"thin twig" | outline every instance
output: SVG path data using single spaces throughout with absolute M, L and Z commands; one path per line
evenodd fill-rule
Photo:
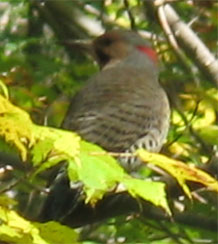
M 183 132 L 176 136 L 177 137 L 173 139 L 173 141 L 167 143 L 166 146 L 167 147 L 171 146 L 174 143 L 179 140 L 179 139 L 183 134 L 185 130 L 186 130 L 189 129 L 190 132 L 194 132 L 193 131 L 192 129 L 191 131 L 190 128 L 195 117 L 197 113 L 199 106 L 200 100 L 196 102 L 196 105 L 193 112 L 191 117 L 190 120 L 187 120 L 187 119 L 181 110 L 177 107 L 176 108 L 178 112 L 182 118 L 182 119 L 184 122 L 186 127 L 184 131 Z
M 133 153 L 129 153 L 125 152 L 121 153 L 115 152 L 90 152 L 90 155 L 97 156 L 105 155 L 109 155 L 115 157 L 134 157 L 137 156 Z
M 137 29 L 136 28 L 135 20 L 132 14 L 130 9 L 128 0 L 122 0 L 124 1 L 124 5 L 126 9 L 130 22 L 131 29 L 133 30 Z
M 162 229 L 162 231 L 163 231 L 169 236 L 167 237 L 171 237 L 171 239 L 175 241 L 175 242 L 179 244 L 183 244 L 185 243 L 180 240 L 181 236 L 178 236 L 180 235 L 174 233 L 166 226 L 160 221 L 159 223 L 158 221 L 158 223 Z
M 178 57 L 182 62 L 182 63 L 187 71 L 192 75 L 192 79 L 194 80 L 196 85 L 199 86 L 199 81 L 197 78 L 197 77 L 190 64 L 188 63 L 187 58 L 182 50 L 179 46 L 177 42 L 174 34 L 167 20 L 167 18 L 164 9 L 164 5 L 165 1 L 163 0 L 156 0 L 155 3 L 154 3 L 157 8 L 157 12 L 160 24 L 167 38 L 169 43 L 172 47 Z

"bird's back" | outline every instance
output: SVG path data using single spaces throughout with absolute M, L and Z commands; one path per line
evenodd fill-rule
M 137 69 L 129 67 L 123 67 L 117 66 L 100 72 L 89 80 L 84 88 L 73 98 L 63 124 L 63 128 L 75 131 L 82 136 L 83 139 L 95 143 L 99 145 L 108 151 L 117 152 L 134 151 L 136 148 L 141 147 L 151 151 L 159 151 L 167 134 L 169 123 L 169 107 L 166 95 L 162 88 L 159 84 L 156 77 L 150 73 L 150 77 L 143 69 Z

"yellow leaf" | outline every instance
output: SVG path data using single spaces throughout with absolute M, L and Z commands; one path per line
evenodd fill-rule
M 137 150 L 136 155 L 144 162 L 148 162 L 153 164 L 163 169 L 174 177 L 175 177 L 178 182 L 185 192 L 189 198 L 191 198 L 191 194 L 189 190 L 187 185 L 184 183 L 187 181 L 191 181 L 201 183 L 201 184 L 206 186 L 207 187 L 211 190 L 216 191 L 218 192 L 218 181 L 205 172 L 201 170 L 194 167 L 192 167 L 180 161 L 169 158 L 166 156 L 160 154 L 148 152 L 142 149 L 138 149 L 140 150 Z
M 25 161 L 27 157 L 27 148 L 31 146 L 34 142 L 34 138 L 32 132 L 32 122 L 29 116 L 26 112 L 11 104 L 7 99 L 0 95 L 0 136 L 4 137 L 6 141 L 6 142 L 11 143 L 17 147 L 17 148 L 20 152 L 22 159 Z

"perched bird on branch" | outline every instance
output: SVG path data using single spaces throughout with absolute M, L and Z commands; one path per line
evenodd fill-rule
M 83 139 L 99 145 L 109 152 L 133 152 L 139 148 L 144 148 L 153 152 L 158 152 L 161 148 L 168 132 L 170 112 L 168 100 L 165 92 L 158 81 L 158 69 L 157 56 L 146 41 L 138 34 L 132 31 L 116 30 L 112 30 L 107 32 L 94 40 L 89 47 L 90 51 L 94 56 L 102 70 L 88 80 L 86 86 L 74 96 L 63 124 L 63 128 L 77 132 Z M 120 161 L 124 168 L 130 171 L 137 168 L 140 162 L 134 158 L 122 158 Z
M 133 152 L 138 148 L 144 148 L 153 152 L 158 152 L 161 148 L 167 135 L 169 124 L 170 110 L 168 100 L 165 92 L 158 82 L 158 72 L 157 57 L 146 41 L 135 32 L 119 30 L 113 30 L 107 32 L 94 40 L 91 44 L 85 47 L 96 59 L 101 69 L 98 73 L 88 80 L 86 85 L 73 97 L 63 124 L 63 128 L 77 132 L 83 139 L 96 144 L 111 152 Z M 97 221 L 104 218 L 129 212 L 138 210 L 138 203 L 129 196 L 124 196 L 124 198 L 117 196 L 110 201 L 105 200 L 94 209 L 84 203 L 84 200 L 80 198 L 81 189 L 72 189 L 65 173 L 58 174 L 51 186 L 51 191 L 41 213 L 41 221 L 57 220 L 70 226 L 79 226 Z M 141 162 L 132 156 L 131 158 L 120 158 L 119 161 L 126 170 L 130 172 L 134 171 L 140 166 Z M 125 202 L 126 197 L 130 200 L 131 204 L 125 209 L 121 202 Z M 117 211 L 113 211 L 116 207 Z

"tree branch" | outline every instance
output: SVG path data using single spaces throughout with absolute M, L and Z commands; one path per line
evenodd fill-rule
M 178 15 L 172 7 L 168 4 L 164 5 L 164 9 L 166 16 L 167 20 L 175 35 L 178 41 L 184 49 L 185 50 L 187 55 L 196 63 L 199 68 L 200 71 L 203 71 L 204 75 L 208 77 L 211 81 L 213 81 L 216 86 L 218 86 L 218 60 L 216 60 L 214 56 L 199 38 L 190 28 L 189 26 L 182 21 L 181 20 Z

